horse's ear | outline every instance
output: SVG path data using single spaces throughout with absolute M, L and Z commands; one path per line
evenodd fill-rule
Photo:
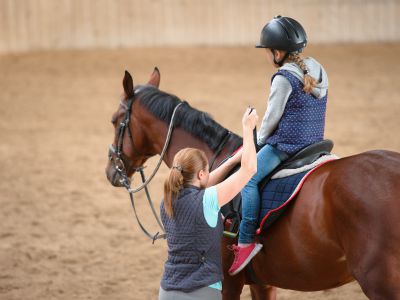
M 148 83 L 148 84 L 153 86 L 157 88 L 159 88 L 160 80 L 160 73 L 158 68 L 156 67 L 155 67 L 153 72 Z
M 131 74 L 127 71 L 125 69 L 125 74 L 123 79 L 123 83 L 124 91 L 128 99 L 134 95 L 134 87 L 133 80 Z

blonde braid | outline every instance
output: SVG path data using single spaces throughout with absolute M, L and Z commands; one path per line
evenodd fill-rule
M 308 70 L 304 62 L 299 53 L 293 53 L 289 55 L 288 60 L 293 62 L 298 65 L 301 70 L 303 71 L 304 77 L 304 84 L 303 91 L 309 94 L 310 94 L 313 88 L 316 87 L 317 83 L 315 79 L 311 76 L 308 74 Z

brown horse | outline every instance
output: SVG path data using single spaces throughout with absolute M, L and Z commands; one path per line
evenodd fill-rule
M 235 276 L 228 276 L 227 271 L 233 260 L 232 252 L 228 251 L 226 245 L 235 242 L 227 237 L 223 239 L 222 253 L 224 270 L 223 299 L 239 299 L 244 284 L 251 284 L 252 299 L 276 299 L 276 290 L 267 285 L 301 291 L 315 291 L 338 287 L 356 279 L 369 299 L 400 299 L 400 154 L 387 151 L 370 151 L 331 162 L 316 170 L 306 181 L 296 200 L 279 220 L 260 237 L 264 245 L 262 250 L 253 260 L 253 266 L 258 284 L 253 284 L 244 271 Z M 129 128 L 131 133 L 122 135 L 123 146 L 121 150 L 127 174 L 132 176 L 136 168 L 143 165 L 148 158 L 160 153 L 166 139 L 167 131 L 173 109 L 180 101 L 177 97 L 158 90 L 160 79 L 159 71 L 155 69 L 147 85 L 134 88 L 131 76 L 126 72 L 124 79 L 124 100 L 113 117 L 116 134 L 113 145 L 118 147 L 118 127 L 126 112 L 126 101 L 132 99 Z M 195 147 L 203 150 L 211 160 L 227 130 L 215 122 L 205 113 L 195 110 L 185 103 L 177 112 L 175 127 L 164 160 L 169 167 L 176 152 L 185 147 Z M 216 159 L 215 166 L 233 151 L 242 141 L 233 133 Z M 113 162 L 114 153 L 106 169 L 107 178 L 115 186 L 121 186 L 119 181 L 120 177 Z

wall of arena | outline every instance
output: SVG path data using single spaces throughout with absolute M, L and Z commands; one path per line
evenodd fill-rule
M 300 21 L 307 30 L 310 40 L 314 43 L 383 42 L 400 41 L 400 0 L 281 0 L 277 1 L 265 0 L 151 0 L 147 1 L 139 0 L 0 0 L 0 52 L 14 52 L 49 49 L 73 49 L 104 48 L 201 45 L 210 46 L 251 45 L 257 42 L 260 30 L 267 20 L 278 14 L 294 17 Z

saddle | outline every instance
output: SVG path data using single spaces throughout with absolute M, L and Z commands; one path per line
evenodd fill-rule
M 278 166 L 259 183 L 259 188 L 260 192 L 264 189 L 267 184 L 276 173 L 282 170 L 291 169 L 297 169 L 307 165 L 311 164 L 324 155 L 329 155 L 334 145 L 333 141 L 327 139 L 320 142 L 307 146 L 290 157 Z M 233 238 L 237 236 L 241 218 L 241 197 L 240 192 L 234 199 L 222 207 L 221 211 L 224 217 L 224 228 L 229 228 L 223 232 L 225 236 L 233 237 Z M 240 166 L 236 166 L 227 176 L 228 177 L 238 170 Z

